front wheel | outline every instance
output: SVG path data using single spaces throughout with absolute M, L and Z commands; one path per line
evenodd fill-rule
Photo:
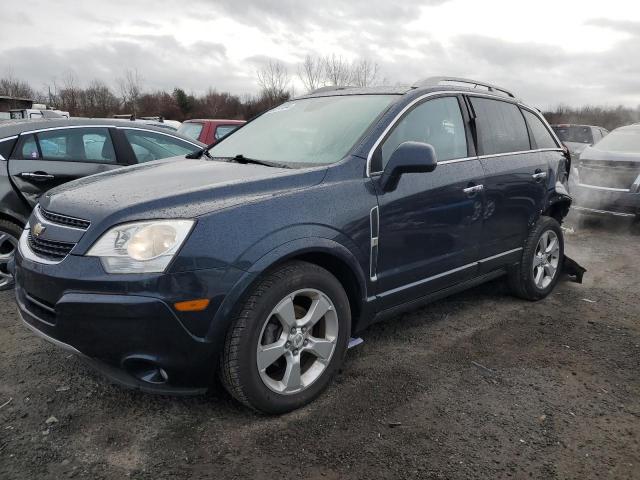
M 16 224 L 4 220 L 0 220 L 0 291 L 12 289 L 15 283 L 13 276 L 9 270 L 9 265 L 13 260 L 18 247 L 19 239 L 22 233 L 22 228 Z
M 542 216 L 531 231 L 525 243 L 521 260 L 518 265 L 514 266 L 509 273 L 509 285 L 516 296 L 529 300 L 538 300 L 547 296 L 553 289 L 559 278 L 564 259 L 564 240 L 562 231 L 558 222 L 550 217 Z
M 227 335 L 221 365 L 222 382 L 233 397 L 250 408 L 269 414 L 285 413 L 309 403 L 325 389 L 342 363 L 350 336 L 351 320 L 348 297 L 339 281 L 329 272 L 317 265 L 296 261 L 281 266 L 265 276 L 253 289 L 233 323 Z

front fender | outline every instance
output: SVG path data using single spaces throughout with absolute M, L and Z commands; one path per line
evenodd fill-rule
M 210 341 L 214 342 L 223 341 L 234 315 L 236 307 L 246 296 L 259 276 L 273 266 L 299 256 L 311 253 L 322 253 L 330 255 L 343 262 L 350 268 L 356 277 L 363 302 L 367 294 L 367 284 L 365 275 L 356 254 L 344 245 L 332 239 L 320 237 L 306 237 L 294 239 L 279 245 L 265 253 L 250 266 L 245 273 L 228 293 L 216 313 L 207 336 Z

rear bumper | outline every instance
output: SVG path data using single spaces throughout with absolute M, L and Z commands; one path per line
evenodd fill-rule
M 640 214 L 640 193 L 633 192 L 628 190 L 603 188 L 592 186 L 587 186 L 576 183 L 570 184 L 570 192 L 573 198 L 573 202 L 572 209 L 586 213 L 594 214 L 609 215 L 628 217 L 633 217 Z

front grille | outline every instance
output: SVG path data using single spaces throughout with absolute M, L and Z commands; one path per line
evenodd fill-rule
M 39 210 L 41 215 L 50 222 L 79 229 L 86 230 L 91 226 L 89 221 L 55 213 L 40 208 Z
M 31 250 L 37 255 L 43 258 L 51 260 L 63 260 L 71 251 L 76 244 L 42 239 L 35 237 L 30 233 L 28 235 L 28 243 Z
M 34 297 L 25 291 L 23 292 L 24 301 L 24 305 L 28 312 L 30 313 L 38 319 L 52 326 L 56 324 L 56 314 L 55 307 L 41 299 Z
M 630 189 L 634 182 L 640 174 L 640 162 L 616 162 L 585 160 L 581 160 L 579 164 L 579 180 L 580 184 L 609 188 L 626 189 Z

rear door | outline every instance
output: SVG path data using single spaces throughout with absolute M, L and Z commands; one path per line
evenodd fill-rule
M 537 219 L 543 205 L 546 192 L 547 163 L 545 157 L 531 146 L 528 129 L 523 115 L 517 104 L 497 99 L 470 95 L 469 98 L 475 120 L 480 159 L 485 175 L 484 187 L 486 204 L 483 212 L 484 224 L 480 246 L 482 258 L 492 260 L 482 263 L 483 270 L 489 270 L 499 264 L 517 257 L 531 226 Z
M 109 129 L 105 127 L 83 127 L 79 128 L 61 128 L 45 130 L 21 135 L 9 161 L 8 171 L 15 187 L 33 208 L 41 195 L 52 188 L 76 179 L 121 167 L 117 160 Z

